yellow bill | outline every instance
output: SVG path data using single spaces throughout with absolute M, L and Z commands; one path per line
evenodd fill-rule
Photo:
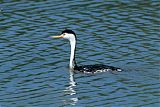
M 51 36 L 51 38 L 63 38 L 65 36 L 61 35 L 57 35 L 59 36 Z

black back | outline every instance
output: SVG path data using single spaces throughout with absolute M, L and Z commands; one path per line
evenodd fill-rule
M 88 65 L 76 66 L 74 70 L 77 71 L 85 73 L 92 73 L 105 72 L 110 71 L 108 72 L 112 71 L 111 72 L 115 71 L 113 72 L 118 72 L 123 71 L 121 69 L 116 67 L 104 65 L 102 64 L 97 64 L 93 65 Z

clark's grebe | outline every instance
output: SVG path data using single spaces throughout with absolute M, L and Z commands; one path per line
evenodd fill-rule
M 62 31 L 61 35 L 57 36 L 50 36 L 53 38 L 61 38 L 68 39 L 70 41 L 71 51 L 70 58 L 70 62 L 69 66 L 70 70 L 77 71 L 85 73 L 95 73 L 99 72 L 114 71 L 122 71 L 121 69 L 116 67 L 104 65 L 103 64 L 89 65 L 77 66 L 75 59 L 76 42 L 76 34 L 71 30 L 67 29 L 63 31 Z

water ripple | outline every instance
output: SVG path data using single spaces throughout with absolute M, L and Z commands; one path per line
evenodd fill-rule
M 31 106 L 40 106 L 44 107 L 53 106 L 130 106 L 147 106 L 147 107 L 159 105 L 158 95 L 160 86 L 159 85 L 159 53 L 159 16 L 159 6 L 160 2 L 158 0 L 140 1 L 128 1 L 124 0 L 120 1 L 108 1 L 100 0 L 86 1 L 82 0 L 68 1 L 63 1 L 55 0 L 54 2 L 50 0 L 44 1 L 2 1 L 0 5 L 0 25 L 1 30 L 0 35 L 0 85 L 1 86 L 0 93 L 0 106 L 5 107 L 16 107 L 22 106 L 26 107 Z M 113 65 L 124 69 L 124 72 L 114 74 L 109 73 L 93 75 L 79 74 L 73 74 L 72 72 L 68 72 L 68 68 L 70 49 L 68 41 L 48 38 L 49 36 L 61 34 L 59 33 L 66 28 L 72 29 L 76 32 L 78 40 L 76 58 L 79 65 L 101 63 L 109 65 Z

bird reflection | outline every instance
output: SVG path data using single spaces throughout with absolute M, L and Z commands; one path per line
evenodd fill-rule
M 70 86 L 66 87 L 67 88 L 63 91 L 65 91 L 65 94 L 69 95 L 69 99 L 68 99 L 64 102 L 69 103 L 72 105 L 76 105 L 77 101 L 78 103 L 78 98 L 76 96 L 77 93 L 76 92 L 74 89 L 76 86 L 76 82 L 74 80 L 74 75 L 73 71 L 70 71 L 70 76 L 69 80 L 70 78 L 69 85 Z

